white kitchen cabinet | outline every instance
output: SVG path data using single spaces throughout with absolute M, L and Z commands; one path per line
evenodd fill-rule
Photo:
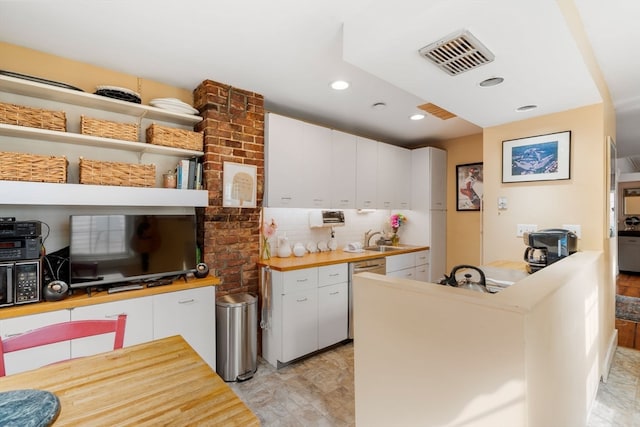
M 331 207 L 338 209 L 353 209 L 356 205 L 356 144 L 357 138 L 353 135 L 338 131 L 333 130 L 331 134 L 331 172 L 329 177 L 330 181 Z
M 215 343 L 215 287 L 204 287 L 175 292 L 160 294 L 152 296 L 153 302 L 153 340 L 175 335 L 181 335 L 207 363 L 212 369 L 216 369 L 215 356 L 216 352 Z
M 415 254 L 415 280 L 426 282 L 430 282 L 430 275 L 429 250 L 417 252 Z
M 318 348 L 321 349 L 345 340 L 348 336 L 348 283 L 345 282 L 318 288 Z
M 337 343 L 348 338 L 348 263 L 318 267 L 318 348 L 321 349 Z
M 124 341 L 124 347 L 151 341 L 153 337 L 152 297 L 142 297 L 74 308 L 71 312 L 71 320 L 114 320 L 121 314 L 127 314 Z M 100 335 L 71 341 L 71 356 L 76 358 L 113 350 L 114 333 Z
M 17 373 L 33 369 L 63 360 L 71 358 L 71 350 L 69 342 L 61 342 L 15 352 L 9 353 L 5 355 L 5 365 L 6 375 Z M 70 314 L 69 310 L 64 309 L 62 310 L 4 319 L 0 320 L 0 333 L 3 339 L 30 331 L 38 328 L 57 323 L 66 322 L 70 320 Z
M 271 113 L 268 116 L 266 143 L 266 181 L 267 203 L 270 207 L 323 208 L 329 208 L 331 201 L 329 186 L 329 174 L 331 170 L 331 131 L 325 128 Z
M 356 208 L 361 209 L 372 209 L 378 207 L 377 196 L 378 151 L 378 142 L 373 140 L 357 137 L 356 154 Z
M 127 314 L 124 342 L 125 347 L 174 335 L 181 335 L 215 371 L 215 288 L 210 286 L 137 298 L 127 299 L 11 318 L 0 319 L 0 334 L 3 339 L 48 325 L 72 320 L 103 319 L 114 319 L 120 314 Z M 114 334 L 110 333 L 93 337 L 88 337 L 67 342 L 62 342 L 11 353 L 5 356 L 7 375 L 28 370 L 74 357 L 82 357 L 113 350 Z
M 446 183 L 447 169 L 447 160 L 446 151 L 434 148 L 430 148 L 429 153 L 429 180 L 428 187 L 430 194 L 429 198 L 430 204 L 430 209 L 435 210 L 445 210 L 447 205 L 446 202 L 446 191 L 447 187 Z
M 411 154 L 410 150 L 400 147 L 380 142 L 378 145 L 377 182 L 377 207 L 381 209 L 409 209 L 411 205 L 410 201 L 411 197 Z
M 404 269 L 411 268 L 415 268 L 415 253 L 413 252 L 401 254 L 388 256 L 386 258 L 386 272 L 387 274 Z
M 415 253 L 406 253 L 386 257 L 386 275 L 393 277 L 411 279 L 415 279 Z
M 303 172 L 301 162 L 295 157 L 300 157 L 296 145 L 302 138 L 302 122 L 274 114 L 268 114 L 266 130 L 267 130 L 265 155 L 266 165 L 266 196 L 268 207 L 301 207 L 302 203 L 298 198 L 302 194 L 301 180 L 297 179 Z
M 144 129 L 153 122 L 176 128 L 190 129 L 203 118 L 197 116 L 172 112 L 153 107 L 113 99 L 101 96 L 7 76 L 0 76 L 0 101 L 15 104 L 66 112 L 67 121 L 67 133 L 5 124 L 0 124 L 0 150 L 45 155 L 66 156 L 69 161 L 68 183 L 60 184 L 53 183 L 0 181 L 1 203 L 5 205 L 108 206 L 208 206 L 208 193 L 204 190 L 169 190 L 161 188 L 144 188 L 82 185 L 78 183 L 78 157 L 83 156 L 89 159 L 135 163 L 156 163 L 156 182 L 159 187 L 164 172 L 182 159 L 202 156 L 204 152 L 159 146 L 144 143 Z M 80 115 L 89 117 L 128 123 L 137 123 L 141 129 L 140 141 L 136 142 L 89 136 L 80 133 Z
M 271 279 L 267 288 L 270 288 L 270 308 L 268 316 L 269 326 L 262 331 L 263 347 L 263 357 L 275 367 L 347 339 L 348 333 L 348 263 L 334 265 L 287 271 L 270 271 Z
M 446 207 L 446 166 L 447 160 L 446 151 L 431 147 L 427 147 L 412 150 L 412 180 L 414 184 L 412 188 L 411 207 L 414 214 L 407 226 L 411 233 L 408 239 L 411 244 L 429 246 L 429 281 L 434 282 L 439 280 L 445 272 L 446 266 L 446 220 L 447 216 Z
M 411 192 L 413 183 L 411 177 L 411 150 L 400 147 L 395 148 L 396 158 L 396 174 L 393 180 L 395 183 L 395 195 L 394 204 L 396 209 L 411 209 Z
M 318 349 L 318 294 L 317 289 L 304 289 L 282 295 L 282 356 L 279 360 L 284 363 L 305 355 Z

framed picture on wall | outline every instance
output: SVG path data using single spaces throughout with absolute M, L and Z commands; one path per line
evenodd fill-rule
M 247 208 L 256 207 L 257 189 L 257 167 L 254 165 L 247 165 L 225 161 L 223 164 L 223 207 L 234 207 Z
M 503 183 L 555 180 L 570 179 L 570 147 L 571 131 L 556 133 L 503 141 L 502 178 Z
M 456 166 L 456 211 L 480 211 L 483 194 L 483 163 L 470 163 Z

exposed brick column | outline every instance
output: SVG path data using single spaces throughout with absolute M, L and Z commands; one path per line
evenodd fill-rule
M 258 94 L 206 79 L 194 91 L 194 104 L 204 118 L 195 130 L 204 131 L 204 152 L 203 179 L 209 194 L 209 207 L 197 209 L 199 243 L 203 250 L 203 260 L 223 282 L 217 289 L 217 295 L 239 292 L 251 292 L 258 295 L 258 273 L 260 209 L 263 200 L 264 176 L 264 97 Z M 257 166 L 257 208 L 233 208 L 223 207 L 223 165 L 225 161 Z

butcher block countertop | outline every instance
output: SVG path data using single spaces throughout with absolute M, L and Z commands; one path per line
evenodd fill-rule
M 61 410 L 54 426 L 188 426 L 260 426 L 259 419 L 241 400 L 225 382 L 205 363 L 180 335 L 91 356 L 69 360 L 37 369 L 0 378 L 0 391 L 23 389 L 34 389 L 47 390 L 59 398 Z
M 209 286 L 214 286 L 220 284 L 220 279 L 213 276 L 209 276 L 201 279 L 192 278 L 185 280 L 181 278 L 177 279 L 172 284 L 166 285 L 114 293 L 110 294 L 106 291 L 92 292 L 91 297 L 82 289 L 76 290 L 74 294 L 60 301 L 42 302 L 11 306 L 0 309 L 0 319 L 5 319 L 34 314 L 97 304 L 127 299 L 136 298 L 177 291 Z
M 263 266 L 267 266 L 274 270 L 281 271 L 287 271 L 301 269 L 366 260 L 401 254 L 428 250 L 429 246 L 400 245 L 397 250 L 383 252 L 366 250 L 362 252 L 347 252 L 341 249 L 335 251 L 321 252 L 309 254 L 308 253 L 301 257 L 292 256 L 285 258 L 273 257 L 267 260 L 259 260 L 258 265 Z

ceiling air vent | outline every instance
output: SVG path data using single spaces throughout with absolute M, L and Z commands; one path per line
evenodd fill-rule
M 419 50 L 419 54 L 432 62 L 450 75 L 454 76 L 473 69 L 493 61 L 495 57 L 480 41 L 467 30 L 462 30 L 442 39 L 428 45 Z

